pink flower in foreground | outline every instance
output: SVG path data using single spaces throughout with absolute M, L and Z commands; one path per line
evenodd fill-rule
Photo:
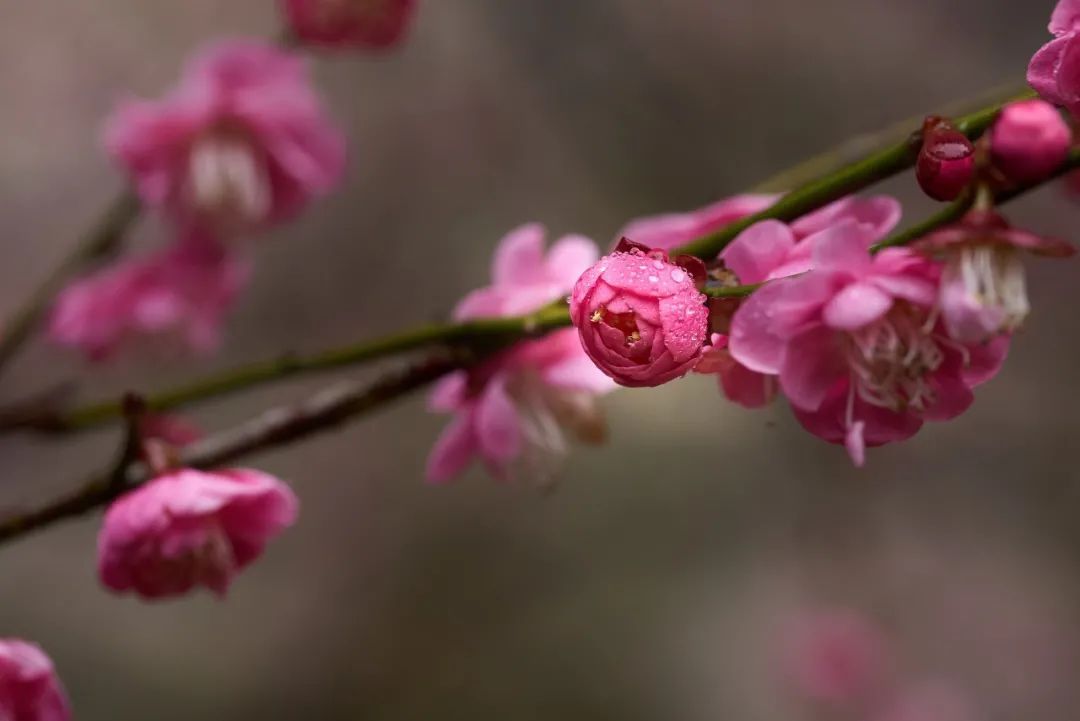
M 880 241 L 898 224 L 901 214 L 900 202 L 888 196 L 856 197 L 852 196 L 833 203 L 788 225 L 777 221 L 762 221 L 743 231 L 720 255 L 726 268 L 734 274 L 739 283 L 749 285 L 806 272 L 812 268 L 814 247 L 820 233 L 842 222 L 853 222 L 865 233 L 868 243 Z M 731 357 L 726 340 L 715 337 L 712 344 L 695 370 L 701 373 L 717 373 L 722 391 L 728 399 L 746 408 L 758 408 L 770 403 L 777 391 L 776 377 L 751 371 Z
M 207 226 L 220 233 L 233 234 L 288 219 L 301 210 L 311 197 L 325 194 L 339 182 L 345 167 L 345 141 L 342 133 L 331 124 L 311 83 L 302 59 L 265 43 L 244 40 L 223 42 L 206 49 L 189 62 L 178 88 L 160 101 L 125 101 L 108 121 L 105 138 L 109 153 L 128 171 L 144 203 L 165 208 L 181 220 Z
M 177 336 L 194 351 L 207 352 L 217 347 L 225 316 L 249 278 L 249 265 L 216 244 L 200 238 L 188 238 L 165 250 L 147 257 L 121 261 L 110 267 L 72 283 L 57 297 L 47 330 L 53 342 L 83 351 L 92 361 L 105 359 L 130 337 L 170 334 Z
M 891 663 L 887 642 L 873 623 L 854 611 L 839 610 L 827 613 L 822 613 L 803 619 L 785 640 L 783 661 L 786 673 L 798 694 L 813 701 L 848 706 L 864 703 L 886 689 Z
M 991 155 L 995 166 L 1011 180 L 1020 183 L 1035 182 L 1047 178 L 1064 163 L 1072 142 L 1072 132 L 1058 110 L 1053 106 L 1041 100 L 1034 99 L 1015 103 L 1006 106 L 990 132 Z
M 470 370 L 451 374 L 438 383 L 430 398 L 430 410 L 456 415 L 435 444 L 427 463 L 427 478 L 433 482 L 448 482 L 478 457 L 494 477 L 505 480 L 519 471 L 541 482 L 549 480 L 567 449 L 566 430 L 584 442 L 602 442 L 606 428 L 595 399 L 613 388 L 613 383 L 596 368 L 582 350 L 575 331 L 566 328 L 537 340 L 521 342 Z M 545 254 L 543 227 L 534 224 L 521 227 L 507 235 L 498 245 L 492 270 L 493 284 L 467 295 L 453 313 L 458 320 L 519 315 L 532 312 L 567 295 L 575 280 L 597 259 L 595 244 L 579 236 L 562 237 Z
M 69 721 L 71 714 L 67 700 L 51 661 L 38 646 L 18 639 L 0 639 L 0 719 L 7 721 Z
M 708 334 L 709 314 L 705 295 L 699 291 L 692 271 L 671 262 L 664 251 L 647 251 L 623 242 L 615 252 L 602 258 L 582 275 L 572 291 L 570 313 L 586 353 L 601 370 L 621 385 L 635 387 L 656 386 L 683 376 L 696 366 Z
M 803 426 L 829 442 L 844 443 L 855 465 L 864 463 L 864 448 L 913 436 L 925 420 L 947 420 L 965 411 L 974 398 L 970 387 L 992 376 L 1003 359 L 1008 340 L 1003 337 L 990 344 L 964 347 L 947 337 L 933 322 L 931 312 L 937 298 L 937 268 L 921 257 L 904 249 L 887 249 L 873 256 L 868 253 L 869 240 L 865 229 L 848 220 L 820 234 L 813 247 L 813 272 L 765 284 L 742 305 L 733 319 L 730 348 L 735 359 L 755 372 L 779 376 L 779 383 Z
M 886 706 L 883 711 L 872 717 L 872 721 L 977 721 L 983 716 L 977 713 L 969 698 L 953 685 L 941 682 L 925 682 L 904 690 Z
M 1075 115 L 1080 109 L 1080 44 L 1078 40 L 1080 29 L 1080 0 L 1060 0 L 1052 14 L 1049 29 L 1055 38 L 1039 50 L 1031 60 L 1027 76 L 1028 82 L 1044 99 L 1053 104 L 1067 107 Z
M 206 472 L 190 469 L 181 469 L 165 473 L 119 498 L 108 510 L 98 539 L 99 573 L 103 585 L 116 592 L 133 592 L 148 600 L 183 595 L 202 585 L 223 597 L 234 576 L 260 556 L 267 542 L 295 521 L 299 502 L 285 483 L 260 471 L 241 469 Z
M 1042 237 L 1011 227 L 1003 217 L 994 212 L 973 211 L 957 224 L 933 233 L 919 241 L 915 247 L 929 254 L 944 258 L 945 268 L 940 287 L 939 300 L 945 327 L 951 337 L 962 343 L 980 343 L 1017 329 L 1028 315 L 1030 307 L 1026 290 L 1025 272 L 1021 252 L 1026 251 L 1043 256 L 1061 258 L 1073 256 L 1075 248 L 1066 241 Z
M 296 37 L 304 43 L 331 47 L 371 49 L 386 49 L 401 43 L 417 6 L 417 0 L 282 0 L 285 13 Z

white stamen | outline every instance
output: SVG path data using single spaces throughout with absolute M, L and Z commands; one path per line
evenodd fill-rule
M 269 212 L 271 201 L 269 182 L 250 144 L 241 137 L 229 134 L 215 133 L 201 138 L 192 147 L 189 160 L 189 192 L 191 200 L 197 208 L 225 223 L 246 225 L 263 221 Z
M 852 374 L 852 388 L 859 398 L 868 404 L 897 411 L 908 409 L 923 410 L 934 402 L 935 396 L 927 377 L 940 366 L 944 359 L 944 353 L 938 340 L 925 326 L 925 319 L 918 316 L 914 310 L 903 304 L 898 304 L 886 316 L 864 328 L 849 335 L 848 361 Z M 849 398 L 848 422 L 850 426 L 854 396 Z
M 1020 255 L 1014 248 L 997 245 L 978 244 L 965 246 L 951 255 L 946 266 L 944 283 L 959 277 L 967 294 L 985 307 L 999 309 L 1003 315 L 1002 331 L 1013 331 L 1023 323 L 1030 311 L 1026 288 L 1026 275 Z

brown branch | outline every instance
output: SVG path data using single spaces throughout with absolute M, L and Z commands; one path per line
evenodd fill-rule
M 280 447 L 335 428 L 368 412 L 419 389 L 451 371 L 464 367 L 471 359 L 462 355 L 441 354 L 389 374 L 370 384 L 351 382 L 340 384 L 299 403 L 270 410 L 232 429 L 207 438 L 185 449 L 179 456 L 180 464 L 187 467 L 206 468 L 215 467 L 264 449 Z M 80 488 L 32 510 L 15 514 L 0 522 L 0 544 L 66 519 L 77 517 L 109 503 L 125 492 L 149 480 L 151 476 L 149 468 L 141 462 L 128 465 L 124 471 L 122 483 L 115 483 L 116 465 L 97 473 Z

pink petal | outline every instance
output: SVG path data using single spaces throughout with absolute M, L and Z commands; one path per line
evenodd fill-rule
M 676 363 L 682 364 L 701 354 L 708 332 L 709 311 L 704 304 L 705 296 L 692 289 L 683 293 L 660 299 L 659 305 L 664 337 L 664 344 Z
M 775 281 L 766 284 L 751 295 L 739 308 L 734 315 L 729 340 L 729 346 L 732 356 L 740 363 L 753 371 L 773 375 L 777 374 L 782 364 L 786 346 L 785 340 L 774 333 L 771 327 L 773 308 L 786 292 L 783 281 Z
M 1055 39 L 1045 45 L 1036 52 L 1030 62 L 1027 73 L 1027 81 L 1039 94 L 1042 98 L 1056 105 L 1061 105 L 1065 103 L 1059 84 L 1058 77 L 1059 70 L 1065 51 L 1073 41 L 1074 36 L 1070 34 Z
M 503 313 L 505 298 L 496 287 L 486 287 L 469 292 L 458 304 L 452 313 L 454 320 L 461 321 L 482 318 L 489 318 L 500 317 Z
M 1080 29 L 1080 0 L 1059 0 L 1052 14 L 1049 26 L 1050 32 L 1055 35 L 1061 35 L 1075 30 Z
M 988 342 L 966 347 L 967 353 L 966 364 L 962 372 L 963 379 L 970 387 L 976 387 L 990 380 L 999 372 L 1007 357 L 1011 342 L 1011 337 L 1004 335 L 1000 335 Z
M 558 240 L 548 252 L 545 264 L 549 280 L 569 293 L 580 276 L 596 262 L 599 256 L 597 245 L 591 240 L 581 235 L 568 235 Z
M 902 214 L 901 204 L 896 199 L 889 196 L 880 195 L 865 198 L 849 196 L 831 204 L 794 222 L 792 228 L 798 238 L 802 239 L 819 232 L 846 219 L 850 219 L 861 225 L 868 234 L 876 239 L 883 238 L 898 224 Z
M 735 273 L 742 284 L 755 284 L 764 281 L 775 269 L 783 264 L 795 244 L 794 236 L 791 230 L 786 224 L 773 220 L 768 220 L 756 224 L 741 233 L 720 255 L 726 266 Z
M 516 408 L 507 393 L 504 382 L 497 379 L 489 383 L 478 403 L 476 414 L 476 431 L 481 453 L 485 460 L 497 466 L 504 465 L 520 456 L 522 448 L 522 441 L 520 419 Z
M 617 237 L 626 237 L 649 247 L 669 250 L 720 229 L 736 221 L 765 209 L 774 203 L 779 196 L 771 195 L 740 195 L 725 199 L 691 212 L 666 214 L 634 220 L 625 226 Z
M 758 373 L 747 368 L 730 358 L 730 363 L 725 369 L 721 370 L 719 376 L 722 390 L 727 398 L 738 405 L 750 409 L 760 408 L 769 404 L 774 398 L 777 392 L 777 380 L 775 376 Z
M 881 318 L 893 305 L 893 297 L 870 283 L 853 283 L 844 288 L 823 308 L 823 319 L 826 325 L 837 330 L 857 330 Z
M 479 449 L 474 424 L 473 412 L 464 412 L 459 414 L 446 426 L 429 455 L 426 470 L 426 477 L 429 482 L 440 484 L 450 481 L 465 469 Z
M 869 249 L 872 239 L 854 220 L 846 219 L 803 242 L 813 242 L 813 252 L 814 268 L 819 269 L 843 271 L 856 274 L 864 272 L 871 264 Z
M 810 411 L 819 408 L 830 390 L 848 371 L 838 351 L 836 332 L 825 328 L 818 328 L 807 331 L 791 340 L 779 374 L 781 387 L 793 406 Z
M 864 435 L 866 425 L 864 421 L 855 421 L 847 431 L 845 435 L 844 445 L 854 465 L 858 468 L 862 468 L 865 463 L 865 453 L 866 447 Z
M 940 301 L 944 325 L 950 337 L 958 342 L 966 344 L 982 343 L 997 335 L 1005 322 L 1004 312 L 1001 308 L 982 304 L 977 298 L 967 292 L 963 279 L 958 277 L 943 281 L 940 291 Z
M 465 402 L 468 377 L 467 372 L 462 370 L 451 373 L 440 379 L 435 385 L 428 399 L 428 410 L 432 412 L 444 413 L 456 411 L 462 407 Z
M 544 251 L 545 229 L 541 224 L 529 223 L 513 230 L 500 241 L 495 252 L 492 271 L 493 280 L 496 286 L 526 284 L 533 283 L 542 278 L 544 266 Z

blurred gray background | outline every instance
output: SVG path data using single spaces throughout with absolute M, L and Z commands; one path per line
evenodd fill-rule
M 983 719 L 1073 720 L 1080 697 L 1073 676 L 1080 644 L 1080 491 L 1075 460 L 1079 422 L 1075 267 L 1032 264 L 1033 315 L 1001 377 L 981 391 L 976 408 L 951 425 L 928 427 L 912 442 L 871 453 L 866 470 L 852 470 L 842 452 L 801 432 L 782 404 L 755 415 L 723 402 L 709 378 L 690 378 L 655 391 L 622 391 L 608 398 L 611 444 L 574 453 L 556 494 L 496 484 L 477 472 L 446 488 L 424 486 L 422 465 L 444 418 L 427 416 L 420 397 L 303 445 L 249 461 L 294 482 L 303 500 L 302 520 L 238 581 L 226 604 L 199 597 L 153 606 L 106 595 L 93 576 L 96 517 L 62 525 L 0 549 L 0 634 L 35 638 L 54 656 L 82 721 L 422 719 L 796 720 L 809 717 L 771 670 L 776 634 L 792 613 L 822 605 L 856 606 L 881 620 L 909 677 L 944 679 L 971 695 Z M 1044 40 L 1052 3 L 1011 0 L 587 0 L 427 0 L 406 48 L 384 58 L 341 56 L 317 61 L 318 79 L 353 145 L 347 187 L 259 247 L 255 282 L 235 313 L 223 351 L 211 360 L 130 360 L 96 368 L 37 343 L 0 382 L 8 399 L 80 372 L 83 398 L 109 397 L 128 387 L 146 390 L 282 350 L 313 351 L 441 316 L 464 292 L 487 281 L 489 253 L 505 230 L 530 219 L 606 241 L 631 216 L 691 208 L 738 191 L 843 139 L 1022 78 L 1028 58 Z M 61 256 L 122 183 L 97 146 L 97 131 L 116 98 L 129 90 L 152 97 L 172 83 L 184 56 L 215 35 L 275 33 L 273 1 L 4 0 L 0 37 L 0 244 L 0 308 L 12 308 Z M 0 505 L 31 503 L 77 482 L 113 454 L 115 430 L 70 440 L 2 437 Z M 285 383 L 192 411 L 208 429 L 221 428 L 333 382 L 323 377 Z M 1058 190 L 1049 188 L 1009 210 L 1035 230 L 1070 235 L 1078 210 Z M 886 186 L 909 201 L 909 219 L 929 210 L 908 176 Z M 141 249 L 160 241 L 152 220 L 132 238 Z

